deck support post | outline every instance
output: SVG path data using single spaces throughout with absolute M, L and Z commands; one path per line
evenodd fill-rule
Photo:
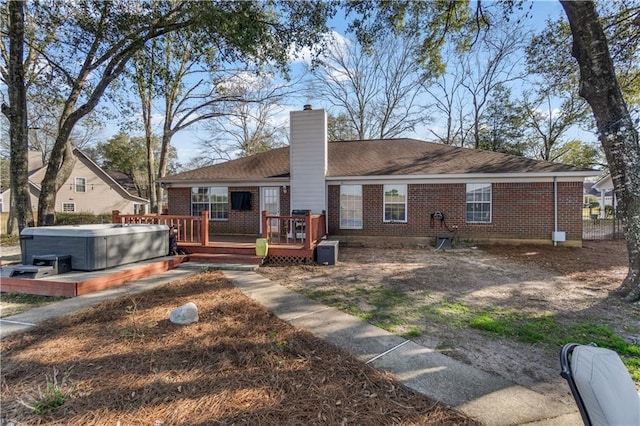
M 308 209 L 305 214 L 305 224 L 303 228 L 305 233 L 304 246 L 306 250 L 310 250 L 311 248 L 312 241 L 315 241 L 314 231 L 311 220 L 311 213 Z
M 207 246 L 209 242 L 209 210 L 207 210 L 201 211 L 201 245 L 203 246 Z
M 117 224 L 121 222 L 120 215 L 120 211 L 118 210 L 112 210 L 112 222 L 113 224 Z
M 261 237 L 264 238 L 268 238 L 269 232 L 267 228 L 268 222 L 267 216 L 268 212 L 264 209 L 261 213 L 262 228 L 261 226 L 262 232 Z

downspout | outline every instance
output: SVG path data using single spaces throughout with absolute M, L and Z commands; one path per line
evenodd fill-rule
M 553 180 L 554 194 L 554 235 L 553 242 L 554 246 L 557 246 L 557 241 L 555 236 L 558 231 L 558 195 L 557 180 L 557 176 L 554 176 Z

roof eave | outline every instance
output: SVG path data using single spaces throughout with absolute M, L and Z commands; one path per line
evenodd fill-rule
M 410 180 L 433 181 L 466 181 L 470 180 L 513 181 L 547 181 L 555 179 L 573 181 L 599 175 L 600 171 L 594 171 L 587 170 L 583 171 L 547 172 L 494 173 L 459 173 L 443 174 L 387 175 L 351 176 L 328 176 L 326 181 L 379 181 Z
M 203 185 L 209 185 L 213 183 L 220 184 L 226 186 L 256 186 L 263 185 L 267 182 L 274 184 L 290 183 L 290 177 L 269 177 L 259 178 L 253 177 L 251 178 L 230 178 L 224 179 L 218 178 L 196 179 L 160 179 L 159 183 L 165 186 L 178 187 L 189 187 Z

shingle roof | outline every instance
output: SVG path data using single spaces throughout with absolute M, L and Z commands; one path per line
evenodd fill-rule
M 246 157 L 241 158 L 188 171 L 165 177 L 161 181 L 170 182 L 228 179 L 260 179 L 278 177 L 285 177 L 289 176 L 289 147 L 283 147 Z
M 383 140 L 351 141 L 329 142 L 328 147 L 328 168 L 327 177 L 436 175 L 449 174 L 473 174 L 546 173 L 580 172 L 589 171 L 588 169 L 550 162 L 523 158 L 506 154 L 457 147 L 411 139 L 387 139 Z M 289 147 L 283 147 L 259 154 L 193 170 L 166 177 L 162 180 L 166 182 L 195 181 L 206 180 L 258 179 L 289 176 Z

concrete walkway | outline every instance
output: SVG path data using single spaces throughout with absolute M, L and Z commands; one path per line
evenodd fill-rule
M 254 272 L 225 271 L 226 276 L 246 295 L 257 301 L 277 316 L 296 327 L 302 328 L 323 339 L 351 353 L 363 362 L 377 369 L 388 371 L 409 388 L 449 405 L 487 425 L 559 425 L 566 426 L 583 424 L 576 406 L 570 406 L 482 371 L 362 321 L 338 310 L 318 303 L 273 282 Z
M 356 356 L 361 361 L 377 369 L 388 371 L 409 388 L 456 408 L 486 425 L 508 425 L 565 426 L 582 424 L 576 407 L 567 405 L 450 358 L 433 350 L 392 334 L 333 308 L 318 303 L 273 282 L 252 271 L 224 270 L 225 275 L 245 294 L 260 303 L 277 316 L 296 327 L 302 328 Z M 202 270 L 205 265 L 186 263 L 176 269 L 107 290 L 54 303 L 0 320 L 0 338 L 19 331 L 25 331 L 52 318 L 92 307 L 106 300 L 142 292 L 194 274 Z

